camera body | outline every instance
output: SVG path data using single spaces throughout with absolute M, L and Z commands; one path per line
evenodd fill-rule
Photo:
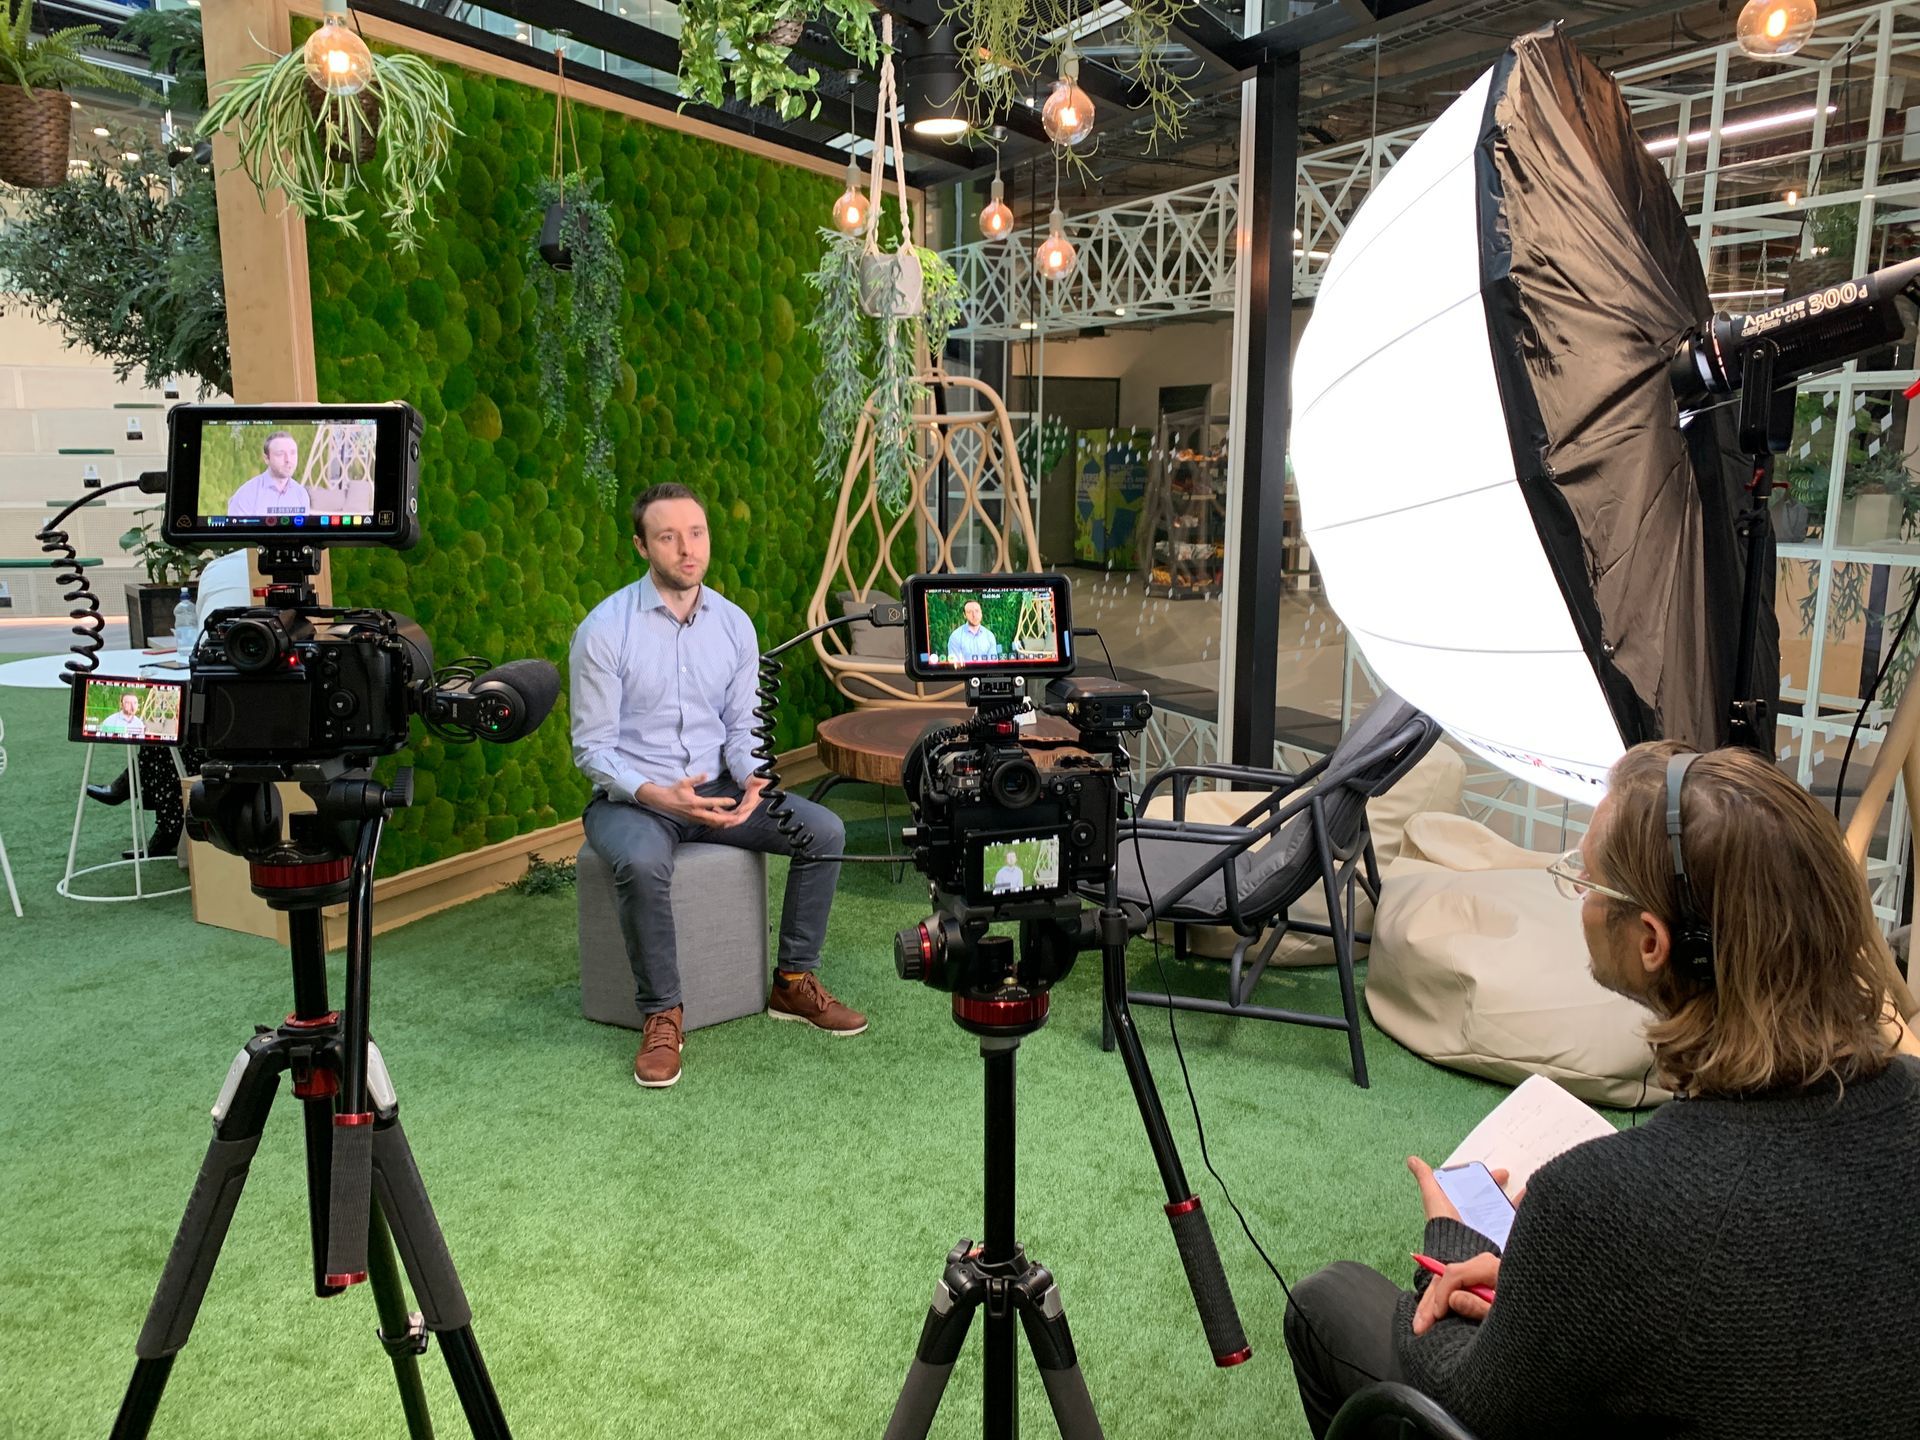
M 339 756 L 368 757 L 392 753 L 406 746 L 417 688 L 433 674 L 432 646 L 419 626 L 407 617 L 384 611 L 254 607 L 223 610 L 212 615 L 193 658 L 185 739 L 218 759 L 297 763 Z
M 1111 759 L 1077 747 L 1022 743 L 1016 719 L 992 719 L 991 713 L 960 732 L 936 731 L 921 738 L 903 773 L 915 822 L 904 838 L 912 847 L 914 863 L 938 894 L 961 897 L 973 906 L 1011 908 L 1026 900 L 1051 900 L 1104 880 L 1113 863 L 1118 814 L 1118 776 Z
M 909 670 L 926 678 L 963 679 L 973 716 L 962 724 L 927 730 L 906 755 L 902 778 L 915 823 L 904 833 L 916 868 L 927 877 L 935 913 L 895 936 L 899 974 L 959 995 L 1002 994 L 1009 986 L 1037 995 L 1065 975 L 1084 939 L 1080 894 L 1107 885 L 1115 865 L 1126 734 L 1142 727 L 1153 711 L 1146 692 L 1117 681 L 1080 681 L 1072 676 L 1070 590 L 1064 577 L 1050 575 L 914 576 L 906 583 Z M 1022 733 L 1033 716 L 1022 685 L 1032 675 L 1051 676 L 1044 712 L 1068 721 L 1072 734 L 1036 738 Z M 1018 959 L 1006 945 L 988 943 L 987 927 L 1005 920 L 1023 925 Z

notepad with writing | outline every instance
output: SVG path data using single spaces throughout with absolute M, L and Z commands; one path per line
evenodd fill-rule
M 1528 1078 L 1478 1124 L 1443 1163 L 1449 1166 L 1476 1160 L 1510 1171 L 1506 1189 L 1509 1195 L 1519 1194 L 1539 1167 L 1578 1144 L 1617 1133 L 1612 1123 L 1547 1077 L 1535 1075 Z

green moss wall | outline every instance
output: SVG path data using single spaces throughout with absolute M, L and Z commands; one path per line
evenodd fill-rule
M 543 426 L 531 329 L 537 322 L 523 264 L 541 217 L 531 211 L 534 182 L 548 170 L 554 113 L 551 95 L 445 66 L 460 131 L 448 183 L 414 257 L 395 252 L 372 214 L 357 242 L 316 221 L 308 232 L 320 397 L 328 401 L 409 400 L 425 417 L 420 493 L 422 540 L 412 552 L 335 551 L 335 600 L 411 613 L 433 637 L 437 659 L 545 657 L 564 667 L 573 628 L 598 601 L 639 574 L 625 508 L 645 485 L 668 479 L 690 484 L 707 499 L 714 544 L 709 583 L 748 611 L 767 645 L 801 629 L 832 519 L 832 502 L 813 483 L 815 349 L 805 328 L 817 232 L 839 187 L 830 179 L 583 105 L 575 105 L 581 161 L 613 204 L 628 272 L 622 323 L 627 370 L 605 417 L 623 495 L 619 514 L 600 508 L 580 472 L 588 407 L 576 371 L 565 428 Z M 536 735 L 513 746 L 449 746 L 429 737 L 395 761 L 416 766 L 416 803 L 388 828 L 381 871 L 410 868 L 578 816 L 589 792 L 571 763 L 565 699 Z M 833 692 L 809 653 L 787 672 L 779 747 L 806 744 L 816 720 L 834 712 Z

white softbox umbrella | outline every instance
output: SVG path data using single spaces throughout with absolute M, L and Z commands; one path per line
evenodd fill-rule
M 1707 748 L 1725 741 L 1746 554 L 1733 525 L 1752 466 L 1739 452 L 1724 409 L 1682 420 L 1668 371 L 1673 355 L 1713 314 L 1691 235 L 1666 179 L 1641 145 L 1616 86 L 1555 30 L 1523 38 L 1445 112 L 1381 181 L 1331 255 L 1294 364 L 1292 453 L 1305 529 L 1330 602 L 1378 676 L 1488 761 L 1562 796 L 1597 800 L 1609 765 L 1632 743 L 1669 734 Z M 1759 641 L 1761 673 L 1777 677 L 1777 631 L 1768 605 Z

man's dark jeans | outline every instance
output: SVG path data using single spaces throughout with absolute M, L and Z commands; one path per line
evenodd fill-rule
M 1285 1313 L 1284 1332 L 1303 1406 L 1313 1437 L 1323 1437 L 1342 1404 L 1355 1392 L 1378 1380 L 1404 1382 L 1405 1376 L 1396 1359 L 1393 1331 L 1395 1305 L 1402 1292 L 1389 1278 L 1357 1262 L 1336 1262 L 1296 1283 Z
M 793 853 L 763 801 L 749 818 L 734 826 L 714 827 L 681 821 L 648 808 L 595 797 L 582 819 L 588 840 L 613 871 L 620 923 L 636 985 L 636 1001 L 642 1014 L 657 1013 L 682 1003 L 670 890 L 677 847 L 689 843 L 723 844 L 773 854 Z M 794 972 L 817 968 L 840 866 L 838 862 L 795 862 L 789 869 L 776 958 L 780 967 Z M 789 796 L 789 813 L 813 833 L 812 854 L 837 855 L 844 849 L 844 827 L 838 817 L 819 804 Z M 741 786 L 726 778 L 698 786 L 701 795 L 741 796 Z

